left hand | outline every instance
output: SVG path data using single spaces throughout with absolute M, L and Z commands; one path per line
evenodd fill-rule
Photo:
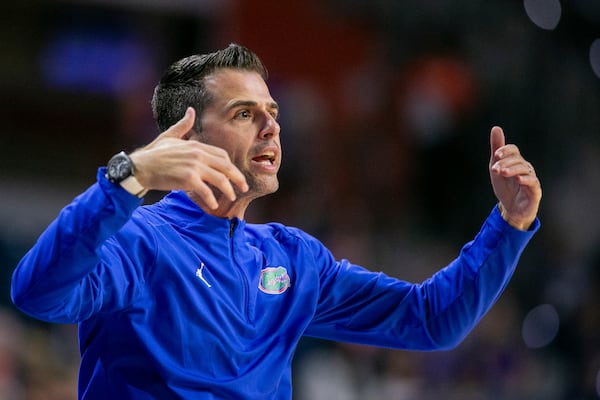
M 494 192 L 499 202 L 503 218 L 516 229 L 527 230 L 536 218 L 542 194 L 540 182 L 531 163 L 524 159 L 517 146 L 505 143 L 505 137 L 502 129 L 496 126 L 492 128 L 490 136 L 491 154 L 489 165 L 489 172 Z

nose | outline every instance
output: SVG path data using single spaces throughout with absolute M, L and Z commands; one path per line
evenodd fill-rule
M 270 113 L 266 112 L 264 113 L 265 117 L 259 135 L 261 139 L 267 139 L 278 136 L 280 131 L 280 126 L 276 119 L 270 114 Z

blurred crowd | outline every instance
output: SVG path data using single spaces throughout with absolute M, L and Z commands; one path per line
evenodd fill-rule
M 0 179 L 6 189 L 0 204 L 0 263 L 2 267 L 0 307 L 0 400 L 60 400 L 76 398 L 78 356 L 76 327 L 35 322 L 14 309 L 9 300 L 10 275 L 16 263 L 58 210 L 56 199 L 72 197 L 92 182 L 97 167 L 122 148 L 142 145 L 156 134 L 149 108 L 152 88 L 165 64 L 191 52 L 204 52 L 237 41 L 255 50 L 269 67 L 271 92 L 280 104 L 284 156 L 279 193 L 255 202 L 247 215 L 249 221 L 277 221 L 300 227 L 320 238 L 338 257 L 418 283 L 448 263 L 474 234 L 495 203 L 487 171 L 490 126 L 499 124 L 535 166 L 545 192 L 540 213 L 542 228 L 525 252 L 515 276 L 499 302 L 457 350 L 428 353 L 394 351 L 305 338 L 298 349 L 294 369 L 294 398 L 301 400 L 438 399 L 583 400 L 600 398 L 600 219 L 600 77 L 594 75 L 586 49 L 600 30 L 599 8 L 577 15 L 578 7 L 563 8 L 563 18 L 554 31 L 540 29 L 530 21 L 521 2 L 481 2 L 421 1 L 313 0 L 285 6 L 274 0 L 230 1 L 224 11 L 209 10 L 192 17 L 178 11 L 121 9 L 107 0 L 104 7 L 39 0 L 35 7 L 14 5 L 10 10 L 19 27 L 0 29 L 0 34 L 10 39 L 31 13 L 33 22 L 45 19 L 50 45 L 37 38 L 38 63 L 54 65 L 34 79 L 10 79 L 10 67 L 0 67 L 2 87 L 14 97 L 0 100 L 0 109 L 7 111 L 0 137 Z M 57 73 L 74 55 L 74 47 L 64 48 L 69 33 L 81 35 L 83 42 L 118 48 L 124 59 L 110 59 L 124 69 L 99 71 L 132 78 L 84 85 L 91 77 L 65 82 Z M 122 35 L 93 39 L 108 18 Z M 39 110 L 39 118 L 30 118 L 29 109 Z M 146 202 L 156 201 L 162 195 L 155 192 Z M 93 63 L 98 59 L 83 57 L 78 62 Z M 38 225 L 26 224 L 35 215 Z M 29 230 L 16 228 L 22 222 Z

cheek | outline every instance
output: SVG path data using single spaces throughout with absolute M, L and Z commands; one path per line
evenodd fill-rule
M 247 150 L 240 148 L 230 149 L 229 148 L 228 152 L 231 162 L 239 168 L 241 169 L 245 169 L 249 166 L 250 160 Z
M 218 137 L 214 137 L 211 144 L 222 149 L 226 152 L 230 159 L 234 164 L 242 160 L 245 156 L 247 152 L 237 143 L 235 139 L 228 138 L 224 135 Z
M 246 143 L 244 136 L 241 132 L 226 130 L 228 129 L 215 129 L 210 131 L 210 134 L 206 134 L 206 143 L 220 148 L 226 151 L 232 163 L 239 167 L 243 167 L 248 165 L 248 156 L 251 143 Z

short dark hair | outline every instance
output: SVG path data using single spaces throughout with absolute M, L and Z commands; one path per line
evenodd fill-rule
M 153 114 L 159 129 L 163 132 L 183 117 L 187 108 L 191 106 L 195 108 L 197 117 L 194 128 L 198 133 L 202 131 L 201 118 L 204 110 L 212 100 L 212 95 L 207 91 L 204 81 L 205 77 L 220 69 L 230 68 L 258 72 L 266 81 L 268 73 L 258 56 L 246 47 L 233 43 L 224 49 L 208 54 L 199 54 L 186 57 L 173 63 L 166 71 L 155 88 L 153 97 L 151 102 Z

